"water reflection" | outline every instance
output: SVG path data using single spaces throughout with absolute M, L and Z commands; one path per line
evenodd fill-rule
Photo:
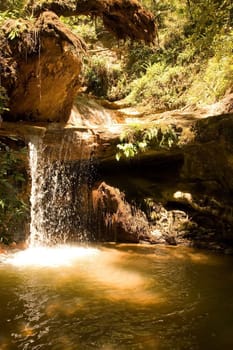
M 231 349 L 233 345 L 231 337 L 233 326 L 233 301 L 232 258 L 208 254 L 185 248 L 168 248 L 145 246 L 121 245 L 107 245 L 92 248 L 89 253 L 75 258 L 71 250 L 68 265 L 60 251 L 60 257 L 64 262 L 64 267 L 57 263 L 48 266 L 44 264 L 37 267 L 31 260 L 31 266 L 20 265 L 16 267 L 14 257 L 6 257 L 1 260 L 8 264 L 0 264 L 0 289 L 1 307 L 0 330 L 0 350 L 18 349 L 71 350 L 81 349 L 134 350 L 143 349 L 147 350 L 210 349 Z M 41 255 L 42 261 L 46 255 Z

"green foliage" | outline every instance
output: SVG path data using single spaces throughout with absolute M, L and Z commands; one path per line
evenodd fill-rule
M 174 127 L 169 125 L 159 127 L 155 126 L 146 128 L 139 125 L 132 125 L 121 135 L 120 140 L 121 141 L 117 146 L 116 160 L 119 161 L 122 157 L 127 158 L 131 158 L 140 153 L 145 151 L 149 149 L 159 149 L 163 148 L 168 149 L 177 144 L 179 137 L 178 133 Z
M 233 59 L 232 54 L 231 56 L 219 57 L 214 56 L 214 57 L 210 59 L 206 65 L 195 78 L 189 90 L 187 91 L 186 98 L 187 103 L 191 105 L 199 105 L 207 103 L 213 103 L 224 97 L 227 91 L 232 91 L 233 85 Z
M 99 55 L 94 55 L 89 58 L 84 67 L 84 74 L 85 84 L 87 87 L 87 92 L 92 92 L 97 96 L 107 98 L 110 100 L 115 100 L 123 97 L 121 94 L 124 89 L 123 86 L 126 82 L 125 76 L 122 70 L 121 65 L 117 63 L 113 63 L 109 64 L 111 57 Z
M 23 13 L 23 9 L 27 1 L 28 0 L 5 0 L 4 3 L 0 3 L 0 24 L 2 24 L 6 19 L 13 18 L 11 19 L 19 18 Z
M 11 242 L 13 234 L 17 229 L 22 222 L 22 220 L 26 217 L 28 209 L 26 204 L 20 196 L 20 192 L 22 191 L 23 185 L 25 181 L 25 176 L 24 172 L 22 168 L 22 162 L 20 158 L 22 151 L 16 151 L 10 150 L 8 146 L 4 142 L 0 141 L 0 242 L 7 244 Z
M 92 41 L 93 42 L 97 41 L 96 28 L 94 24 L 93 26 L 93 20 L 84 16 L 80 16 L 78 17 L 61 17 L 61 19 L 64 23 L 70 27 L 75 34 L 81 36 L 89 45 Z
M 5 5 L 8 4 L 5 11 L 1 11 L 1 7 L 0 10 L 0 26 L 3 26 L 5 23 L 5 31 L 6 36 L 9 40 L 13 40 L 20 37 L 22 33 L 26 31 L 27 27 L 27 26 L 26 22 L 20 17 L 23 17 L 28 20 L 32 20 L 34 18 L 31 16 L 25 16 L 24 12 L 23 11 L 26 1 L 22 0 L 10 1 L 11 0 L 7 1 Z
M 14 22 L 14 26 L 12 26 L 8 34 L 8 39 L 13 40 L 18 37 L 20 37 L 21 33 L 23 33 L 27 28 L 26 23 L 19 19 L 16 19 Z
M 127 99 L 132 105 L 139 104 L 146 106 L 148 110 L 162 111 L 179 108 L 191 104 L 195 105 L 215 102 L 233 89 L 232 61 L 233 43 L 232 29 L 233 19 L 233 4 L 231 0 L 215 0 L 211 1 L 201 0 L 197 1 L 165 0 L 163 2 L 150 0 L 142 0 L 143 4 L 153 11 L 156 17 L 159 29 L 159 46 L 150 51 L 143 45 L 138 45 L 129 52 L 125 68 L 129 75 L 129 86 L 130 92 Z
M 223 97 L 227 91 L 232 91 L 233 87 L 233 58 L 232 54 L 233 50 L 233 31 L 232 29 L 226 32 L 222 31 L 215 35 L 213 42 L 213 56 L 209 58 L 199 71 L 194 78 L 193 82 L 186 96 L 188 103 L 194 104 L 207 103 L 212 103 Z M 200 96 L 200 90 L 202 93 Z
M 126 55 L 125 60 L 125 69 L 131 81 L 132 80 L 136 78 L 137 78 L 145 73 L 147 69 L 147 67 L 157 61 L 157 53 L 155 49 L 155 48 L 146 45 L 141 43 L 134 43 L 129 45 L 127 57 Z
M 188 71 L 186 67 L 180 66 L 166 66 L 165 63 L 155 63 L 147 68 L 145 75 L 134 81 L 130 84 L 131 91 L 127 99 L 128 101 L 132 103 L 135 101 L 138 103 L 143 103 L 146 105 L 150 102 L 150 106 L 155 108 L 161 111 L 179 107 L 182 106 L 183 102 L 181 97 L 184 89 L 183 82 L 188 79 Z

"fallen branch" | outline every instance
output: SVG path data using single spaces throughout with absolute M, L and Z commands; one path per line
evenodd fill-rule
M 124 39 L 129 38 L 133 40 L 143 41 L 147 43 L 153 43 L 157 37 L 157 30 L 153 14 L 149 11 L 144 9 L 138 1 L 134 0 L 67 0 L 39 1 L 31 0 L 26 7 L 25 10 L 26 11 L 34 16 L 38 16 L 45 11 L 51 11 L 57 14 L 57 15 L 66 17 L 83 15 L 102 18 L 105 28 L 112 33 L 119 39 Z

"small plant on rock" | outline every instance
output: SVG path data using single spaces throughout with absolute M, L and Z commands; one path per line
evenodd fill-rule
M 135 156 L 140 153 L 150 149 L 157 149 L 161 148 L 168 149 L 177 144 L 179 137 L 177 132 L 174 126 L 169 125 L 163 126 L 155 126 L 148 128 L 143 128 L 137 125 L 133 125 L 123 133 L 120 138 L 120 142 L 117 146 L 116 160 L 119 161 L 122 157 L 127 158 L 131 158 Z

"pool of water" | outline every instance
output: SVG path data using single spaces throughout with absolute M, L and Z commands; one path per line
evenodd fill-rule
M 0 256 L 0 350 L 14 349 L 33 350 L 85 350 L 94 349 L 117 350 L 197 350 L 227 350 L 233 349 L 233 257 L 218 255 L 188 248 L 133 245 L 121 245 L 110 244 L 90 248 L 74 247 L 39 249 Z

